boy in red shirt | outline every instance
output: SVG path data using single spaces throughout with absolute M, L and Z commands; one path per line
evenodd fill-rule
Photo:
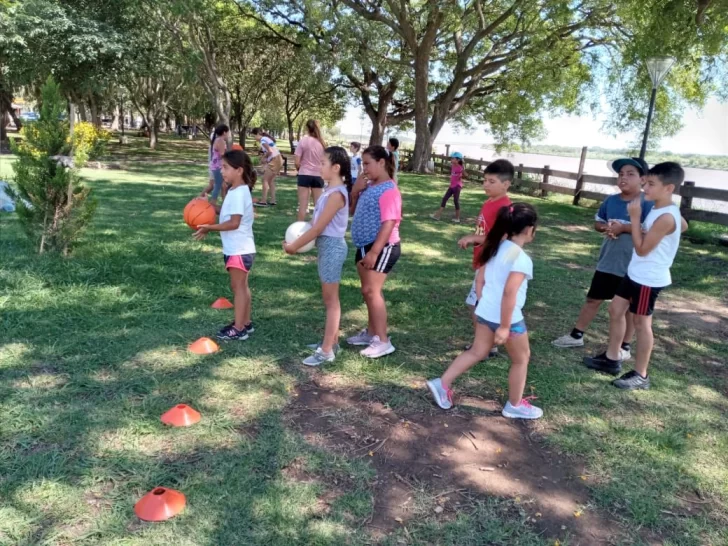
M 511 201 L 507 195 L 507 191 L 516 174 L 512 163 L 504 159 L 498 159 L 487 166 L 484 172 L 483 188 L 488 198 L 483 205 L 477 219 L 475 233 L 460 239 L 457 244 L 463 249 L 467 249 L 470 245 L 474 245 L 473 258 L 473 271 L 478 270 L 477 257 L 485 240 L 487 233 L 495 223 L 498 211 L 503 207 L 511 205 Z M 466 299 L 466 303 L 470 309 L 474 327 L 478 324 L 474 312 L 477 302 L 475 279 L 474 279 L 469 293 Z M 497 354 L 497 349 L 493 348 L 490 356 Z

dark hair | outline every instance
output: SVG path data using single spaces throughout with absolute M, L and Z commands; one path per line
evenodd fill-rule
M 356 152 L 359 152 L 361 149 L 361 143 L 356 141 L 352 141 L 350 144 L 351 147 L 355 148 Z
M 394 137 L 393 137 L 388 140 L 389 144 L 396 150 L 398 149 L 400 144 L 398 139 Z
M 309 135 L 317 140 L 321 143 L 322 147 L 326 148 L 326 143 L 323 138 L 321 132 L 320 126 L 318 120 L 311 119 L 306 122 L 306 129 Z
M 332 146 L 325 149 L 325 152 L 329 159 L 332 165 L 340 165 L 340 175 L 344 181 L 348 192 L 350 192 L 352 187 L 351 164 L 349 156 L 345 149 L 339 146 Z
M 509 161 L 505 159 L 499 159 L 487 165 L 484 171 L 484 175 L 490 174 L 495 175 L 503 182 L 509 181 L 513 181 L 515 174 L 515 170 L 513 164 Z
M 655 176 L 664 185 L 674 185 L 676 190 L 684 182 L 685 173 L 680 164 L 675 162 L 664 162 L 654 165 L 647 173 L 647 175 Z
M 257 127 L 253 129 L 252 129 L 251 133 L 252 135 L 256 135 L 261 134 L 259 135 L 267 137 L 270 139 L 275 143 L 276 143 L 276 139 L 266 132 L 263 131 L 261 127 Z
M 451 159 L 456 159 L 457 163 L 461 166 L 464 166 L 464 162 L 463 159 L 459 158 L 453 158 Z
M 525 203 L 515 203 L 509 206 L 505 206 L 500 208 L 497 214 L 497 218 L 492 228 L 488 231 L 485 242 L 478 256 L 477 262 L 480 267 L 485 264 L 495 256 L 504 237 L 510 238 L 521 233 L 528 227 L 535 227 L 537 223 L 537 215 L 536 211 L 532 205 Z
M 395 168 L 394 159 L 391 153 L 382 146 L 380 145 L 373 145 L 368 147 L 363 151 L 362 155 L 368 155 L 376 161 L 385 160 L 385 168 L 389 176 L 393 179 L 395 172 Z
M 224 133 L 229 131 L 229 127 L 224 124 L 219 124 L 214 130 L 211 136 L 210 145 L 210 150 L 213 150 L 215 140 L 219 137 L 223 135 Z
M 230 150 L 223 155 L 223 159 L 231 168 L 243 170 L 243 182 L 248 186 L 251 191 L 253 190 L 256 182 L 257 176 L 256 172 L 248 155 L 244 150 Z

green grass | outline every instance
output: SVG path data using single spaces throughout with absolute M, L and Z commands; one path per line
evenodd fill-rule
M 228 346 L 206 358 L 187 353 L 187 343 L 214 332 L 227 318 L 208 304 L 229 291 L 217 237 L 195 243 L 181 220 L 182 207 L 205 184 L 206 166 L 132 164 L 128 171 L 82 171 L 100 204 L 94 223 L 69 259 L 34 255 L 11 214 L 0 216 L 0 544 L 301 544 L 330 545 L 371 543 L 365 524 L 372 512 L 375 473 L 366 460 L 332 454 L 300 437 L 282 417 L 294 386 L 307 379 L 298 363 L 305 344 L 319 339 L 324 321 L 316 269 L 310 259 L 284 257 L 279 245 L 286 226 L 295 219 L 295 182 L 281 178 L 279 209 L 261 212 L 255 226 L 258 255 L 251 279 L 254 318 L 259 329 L 248 343 Z M 728 392 L 726 339 L 715 332 L 667 322 L 657 315 L 652 391 L 624 394 L 579 365 L 581 353 L 555 351 L 549 341 L 571 328 L 587 288 L 601 238 L 595 233 L 570 227 L 591 225 L 592 210 L 528 197 L 542 216 L 536 239 L 529 249 L 536 265 L 526 310 L 534 353 L 528 381 L 545 412 L 546 441 L 556 450 L 585 461 L 592 503 L 622 522 L 631 544 L 642 544 L 645 530 L 672 546 L 724 544 L 728 541 Z M 462 301 L 470 286 L 469 253 L 458 250 L 455 241 L 471 228 L 427 220 L 446 185 L 445 180 L 405 175 L 401 181 L 404 200 L 403 257 L 387 285 L 391 332 L 399 351 L 383 361 L 370 362 L 347 350 L 321 373 L 372 389 L 372 395 L 394 408 L 422 404 L 423 393 L 410 387 L 442 371 L 472 332 Z M 426 514 L 384 540 L 385 544 L 547 544 L 508 499 L 482 499 L 449 523 Z M 728 254 L 724 248 L 685 242 L 673 270 L 675 285 L 664 294 L 711 305 L 727 299 Z M 144 493 L 161 484 L 184 491 L 189 507 L 178 517 L 159 525 L 141 524 L 132 513 L 133 503 Z M 507 359 L 475 368 L 459 392 L 502 400 L 507 380 Z M 342 284 L 343 329 L 347 334 L 362 326 L 366 316 L 351 259 Z M 168 429 L 159 424 L 159 415 L 179 401 L 189 403 L 203 413 L 203 422 L 187 429 Z M 465 217 L 475 217 L 484 197 L 477 188 L 467 187 L 462 198 Z M 589 336 L 593 346 L 605 341 L 607 314 L 602 311 Z M 323 512 L 319 500 L 336 484 L 340 493 Z M 299 480 L 286 470 L 295 465 L 311 479 Z M 696 491 L 710 503 L 692 505 L 681 498 L 698 499 Z M 2 159 L 0 177 L 8 167 Z

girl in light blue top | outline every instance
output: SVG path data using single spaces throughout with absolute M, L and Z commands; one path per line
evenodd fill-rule
M 348 252 L 345 236 L 348 224 L 349 205 L 348 194 L 351 190 L 351 170 L 349 156 L 343 147 L 330 147 L 325 150 L 321 163 L 322 178 L 328 183 L 315 205 L 312 223 L 312 227 L 292 243 L 283 243 L 284 251 L 291 255 L 315 239 L 318 250 L 318 269 L 322 287 L 322 294 L 326 311 L 325 332 L 323 342 L 319 345 L 311 346 L 315 351 L 313 355 L 303 360 L 303 364 L 310 366 L 317 366 L 334 360 L 338 346 L 339 328 L 341 313 L 339 297 L 339 285 L 343 268 Z

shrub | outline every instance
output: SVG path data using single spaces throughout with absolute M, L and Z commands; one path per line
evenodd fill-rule
M 67 108 L 57 85 L 50 76 L 41 89 L 42 104 L 39 121 L 27 125 L 24 129 L 24 141 L 12 147 L 18 158 L 13 167 L 15 175 L 11 191 L 20 223 L 30 240 L 37 245 L 40 253 L 48 249 L 68 253 L 71 244 L 75 241 L 92 218 L 96 204 L 90 197 L 90 190 L 81 185 L 77 170 L 72 166 L 68 155 L 70 151 L 68 123 L 60 118 Z
M 112 136 L 110 132 L 99 128 L 88 122 L 80 122 L 74 125 L 74 132 L 70 141 L 72 145 L 75 160 L 78 166 L 82 166 L 86 161 L 97 159 L 105 154 L 108 142 L 111 140 Z

